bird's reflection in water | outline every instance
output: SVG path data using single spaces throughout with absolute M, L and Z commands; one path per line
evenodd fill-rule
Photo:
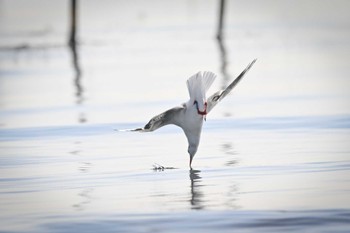
M 200 210 L 204 208 L 203 201 L 202 199 L 204 195 L 203 194 L 200 190 L 201 185 L 200 185 L 202 177 L 200 175 L 201 170 L 190 170 L 189 177 L 190 175 L 191 187 L 191 200 L 190 198 L 191 209 L 195 209 Z

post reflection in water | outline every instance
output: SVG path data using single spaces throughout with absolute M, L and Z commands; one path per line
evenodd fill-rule
M 77 0 L 71 0 L 71 7 L 70 11 L 71 15 L 71 20 L 69 40 L 69 46 L 72 56 L 72 65 L 74 73 L 74 84 L 76 92 L 75 93 L 76 98 L 76 102 L 79 106 L 80 105 L 82 104 L 84 99 L 83 96 L 83 88 L 81 84 L 82 73 L 79 61 L 78 46 L 77 39 L 76 41 L 77 23 Z M 87 120 L 85 115 L 82 111 L 78 117 L 78 122 L 81 123 L 85 123 Z
M 218 28 L 216 38 L 218 42 L 220 58 L 220 63 L 221 65 L 220 70 L 223 78 L 222 81 L 222 85 L 221 83 L 222 88 L 226 88 L 231 79 L 231 75 L 228 73 L 227 68 L 228 64 L 227 57 L 227 52 L 226 47 L 224 43 L 224 35 L 223 31 L 224 25 L 225 5 L 225 0 L 218 0 L 220 1 L 219 14 Z M 232 115 L 231 112 L 226 112 L 225 111 L 224 116 L 228 117 Z
M 72 57 L 72 66 L 74 74 L 74 82 L 76 101 L 76 105 L 82 105 L 84 100 L 83 95 L 83 88 L 81 84 L 82 73 L 79 60 L 78 45 L 76 38 L 77 26 L 77 4 L 78 0 L 71 0 L 71 6 L 70 10 L 71 18 L 70 24 L 69 47 Z M 73 208 L 78 211 L 83 211 L 92 201 L 92 196 L 91 194 L 94 190 L 94 188 L 85 187 L 78 191 L 78 202 L 72 205 Z M 89 173 L 90 168 L 93 165 L 89 162 L 84 161 L 84 159 L 80 159 L 78 169 L 82 174 Z M 84 112 L 80 111 L 78 118 L 78 123 L 85 123 L 87 120 Z M 81 157 L 81 151 L 82 150 L 78 149 L 70 153 L 72 154 Z M 80 149 L 81 142 L 75 142 Z
M 225 153 L 227 158 L 225 159 L 227 160 L 225 164 L 225 166 L 236 166 L 238 165 L 240 161 L 239 162 L 238 154 L 234 149 L 233 143 L 231 142 L 227 142 L 222 144 L 222 149 L 224 153 Z
M 223 32 L 224 24 L 225 1 L 226 0 L 220 0 L 219 14 L 219 18 L 218 29 L 216 37 L 218 42 L 219 47 L 219 51 L 221 60 L 221 66 L 220 70 L 223 76 L 222 88 L 226 88 L 227 85 L 231 78 L 228 72 L 227 71 L 227 64 L 228 66 L 227 57 L 227 52 L 226 47 L 224 43 L 224 36 Z
M 78 104 L 82 104 L 83 102 L 83 88 L 81 84 L 82 71 L 81 70 L 79 61 L 78 46 L 76 40 L 71 40 L 69 44 L 69 46 L 72 56 L 72 65 L 74 73 L 74 84 L 76 92 L 75 93 L 77 99 L 76 103 Z
M 204 208 L 203 200 L 202 199 L 204 195 L 200 190 L 201 185 L 200 184 L 202 177 L 199 175 L 201 171 L 199 170 L 190 170 L 189 177 L 190 177 L 191 185 L 191 200 L 190 198 L 191 209 L 195 209 L 200 210 Z
M 82 76 L 81 69 L 79 64 L 79 60 L 77 48 L 77 44 L 75 41 L 74 43 L 70 43 L 70 48 L 72 55 L 72 64 L 74 72 L 74 83 L 76 91 L 75 96 L 76 94 L 77 100 L 77 104 L 81 104 L 83 101 L 83 89 L 81 83 L 81 74 Z

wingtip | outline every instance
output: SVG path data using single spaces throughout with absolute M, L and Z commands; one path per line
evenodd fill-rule
M 119 132 L 134 132 L 141 131 L 141 132 L 145 130 L 142 128 L 137 128 L 135 129 L 114 129 L 114 131 Z
M 248 71 L 254 64 L 257 60 L 257 58 L 256 58 L 251 62 L 250 62 L 244 72 Z

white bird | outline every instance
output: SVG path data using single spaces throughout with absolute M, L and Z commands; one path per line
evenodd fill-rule
M 197 151 L 199 144 L 203 122 L 206 118 L 206 116 L 213 108 L 220 101 L 231 92 L 231 91 L 243 77 L 256 61 L 255 58 L 241 73 L 233 82 L 224 89 L 216 92 L 208 98 L 206 98 L 206 93 L 216 78 L 215 74 L 209 71 L 199 72 L 192 76 L 187 81 L 187 85 L 190 97 L 190 100 L 180 106 L 174 107 L 154 117 L 142 128 L 123 130 L 119 131 L 129 131 L 150 132 L 169 124 L 173 124 L 183 129 L 188 141 L 188 152 L 190 156 L 189 166 L 192 170 L 192 160 Z

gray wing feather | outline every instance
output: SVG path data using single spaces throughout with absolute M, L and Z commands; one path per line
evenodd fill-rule
M 226 89 L 222 90 L 219 91 L 210 96 L 207 100 L 207 105 L 208 103 L 207 109 L 208 114 L 214 107 L 214 106 L 230 93 L 232 90 L 239 82 L 244 76 L 246 73 L 253 65 L 256 61 L 258 59 L 254 59 L 241 73 Z
M 173 124 L 181 127 L 180 124 L 180 116 L 184 111 L 186 109 L 186 105 L 184 104 L 181 106 L 172 108 L 160 114 L 155 116 L 142 128 L 128 129 L 124 129 L 120 130 L 116 129 L 116 131 L 123 132 L 150 132 L 169 124 Z
M 179 125 L 179 123 L 177 119 L 179 119 L 179 115 L 182 113 L 185 108 L 185 105 L 184 105 L 180 107 L 175 107 L 164 112 L 154 117 L 142 128 L 137 129 L 134 131 L 139 131 L 146 132 L 153 131 L 157 129 L 166 125 L 171 124 Z

